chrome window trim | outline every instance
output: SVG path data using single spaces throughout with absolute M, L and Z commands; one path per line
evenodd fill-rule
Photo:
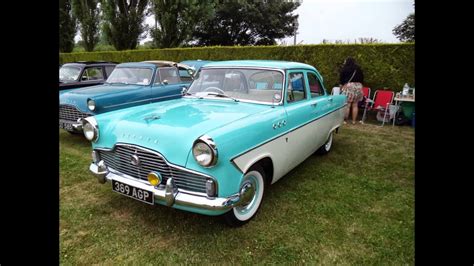
M 281 73 L 282 73 L 283 78 L 282 83 L 282 89 L 280 90 L 282 97 L 285 90 L 285 85 L 286 79 L 285 70 L 279 68 L 269 67 L 260 67 L 238 66 L 231 66 L 227 67 L 219 66 L 206 66 L 208 67 L 203 67 L 198 71 L 201 72 L 202 70 L 211 69 L 241 69 L 260 70 L 264 70 L 277 71 Z M 248 100 L 242 99 L 237 99 L 242 102 L 256 103 L 260 104 L 273 106 L 278 105 L 283 105 L 283 100 L 284 96 L 279 102 L 275 103 L 271 103 L 259 101 Z M 216 97 L 204 97 L 202 98 L 211 99 L 216 99 Z M 189 87 L 189 89 L 192 85 L 192 82 Z M 195 80 L 193 80 L 193 84 Z M 187 97 L 189 96 L 184 96 Z M 197 96 L 192 96 L 195 97 Z

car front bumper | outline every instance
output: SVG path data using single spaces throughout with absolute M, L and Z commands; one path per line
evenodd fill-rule
M 82 120 L 80 121 L 72 121 L 60 119 L 59 122 L 59 127 L 65 129 L 63 130 L 78 132 L 78 133 L 83 132 L 83 127 Z
M 173 178 L 169 178 L 164 187 L 154 187 L 142 181 L 128 177 L 116 172 L 109 171 L 102 161 L 96 163 L 92 162 L 89 168 L 91 172 L 97 176 L 99 182 L 102 183 L 110 182 L 113 180 L 148 191 L 153 192 L 155 203 L 157 202 L 170 207 L 187 210 L 199 213 L 211 215 L 220 214 L 225 212 L 241 204 L 241 194 L 237 193 L 228 197 L 210 197 L 186 191 L 179 190 L 174 183 Z

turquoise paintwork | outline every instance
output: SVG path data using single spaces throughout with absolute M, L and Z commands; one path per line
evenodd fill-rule
M 106 113 L 95 116 L 99 127 L 99 138 L 92 148 L 113 148 L 116 143 L 128 143 L 141 146 L 160 152 L 170 163 L 213 176 L 218 181 L 218 197 L 227 197 L 238 192 L 244 174 L 230 161 L 236 157 L 268 141 L 295 129 L 315 118 L 319 118 L 344 106 L 347 97 L 340 95 L 333 96 L 327 95 L 322 82 L 322 78 L 315 68 L 302 63 L 258 60 L 259 61 L 226 61 L 209 63 L 203 69 L 210 67 L 254 67 L 271 68 L 283 70 L 286 76 L 292 71 L 314 73 L 321 82 L 324 95 L 316 98 L 288 104 L 285 96 L 282 105 L 276 105 L 242 102 L 235 102 L 226 98 L 215 98 L 215 99 L 188 97 L 124 109 Z M 193 142 L 202 135 L 207 135 L 213 138 L 218 147 L 218 162 L 214 167 L 204 168 L 195 161 L 191 151 Z M 177 207 L 177 208 L 209 215 L 218 215 L 222 212 L 205 211 L 200 209 Z M 271 125 L 283 120 L 288 120 L 288 125 L 284 127 L 273 129 Z M 308 111 L 309 105 L 316 101 L 318 105 L 317 111 Z M 160 119 L 148 121 L 145 118 L 156 114 Z M 289 81 L 285 77 L 285 92 Z M 305 78 L 307 91 L 309 89 L 308 82 Z M 332 101 L 328 101 L 328 97 L 332 97 Z M 313 116 L 308 115 L 312 112 Z

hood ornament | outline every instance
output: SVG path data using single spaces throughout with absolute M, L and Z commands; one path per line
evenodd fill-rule
M 144 120 L 147 122 L 154 121 L 152 120 L 157 120 L 161 118 L 160 116 L 155 114 L 152 114 L 146 117 L 144 117 Z

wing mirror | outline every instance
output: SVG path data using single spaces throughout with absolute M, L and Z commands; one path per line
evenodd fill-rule
M 195 77 L 195 71 L 191 69 L 187 69 L 188 74 L 193 78 Z
M 281 99 L 281 95 L 279 93 L 275 93 L 273 96 L 272 101 L 272 105 L 275 105 L 275 102 L 279 103 Z
M 163 85 L 167 85 L 169 83 L 168 80 L 164 79 L 166 80 L 163 80 L 162 83 Z
M 187 92 L 188 88 L 186 87 L 182 87 L 182 89 L 181 93 L 183 96 L 187 94 Z

